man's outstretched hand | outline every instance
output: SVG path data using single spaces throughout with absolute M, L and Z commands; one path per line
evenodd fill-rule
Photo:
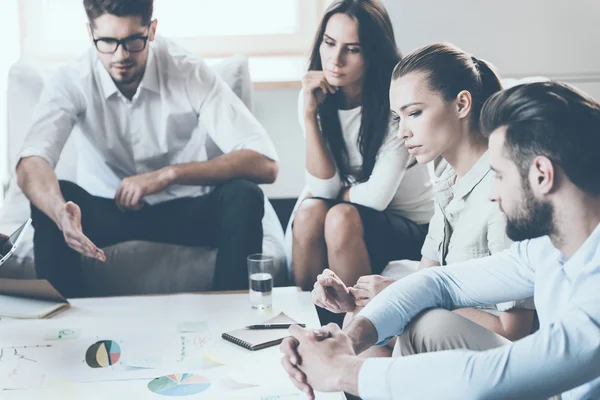
M 84 235 L 81 223 L 81 210 L 78 205 L 72 202 L 67 202 L 59 212 L 58 215 L 58 222 L 59 228 L 63 233 L 65 240 L 69 247 L 87 257 L 98 259 L 103 262 L 106 261 L 106 257 L 103 251 L 96 246 L 91 240 Z

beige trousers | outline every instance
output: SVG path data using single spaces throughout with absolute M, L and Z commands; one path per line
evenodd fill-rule
M 509 340 L 459 315 L 444 309 L 432 309 L 422 313 L 409 324 L 401 336 L 399 336 L 394 349 L 393 356 L 403 356 L 423 353 L 457 349 L 466 349 L 478 351 L 486 350 L 510 344 Z
M 444 309 L 434 309 L 423 312 L 408 325 L 402 335 L 398 337 L 393 352 L 393 356 L 404 356 L 430 352 L 458 349 L 467 349 L 477 351 L 482 351 L 510 344 L 509 340 L 457 314 Z M 560 396 L 556 396 L 549 400 L 560 400 Z

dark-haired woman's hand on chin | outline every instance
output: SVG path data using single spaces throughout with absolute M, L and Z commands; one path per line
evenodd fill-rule
M 302 83 L 304 94 L 304 110 L 305 116 L 310 117 L 316 116 L 318 107 L 324 100 L 328 94 L 334 94 L 338 89 L 337 87 L 333 86 L 327 82 L 323 71 L 309 71 L 304 77 Z

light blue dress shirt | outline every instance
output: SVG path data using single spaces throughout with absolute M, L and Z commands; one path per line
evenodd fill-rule
M 359 315 L 368 318 L 376 328 L 380 344 L 401 333 L 412 319 L 423 310 L 438 307 L 453 309 L 500 303 L 534 296 L 541 327 L 536 333 L 506 346 L 481 352 L 457 350 L 386 359 L 376 358 L 366 360 L 359 373 L 358 389 L 361 399 L 543 399 L 562 393 L 563 400 L 580 399 L 600 399 L 600 224 L 591 235 L 568 261 L 547 237 L 512 244 L 510 249 L 492 256 L 440 268 L 431 268 L 398 281 L 376 296 Z

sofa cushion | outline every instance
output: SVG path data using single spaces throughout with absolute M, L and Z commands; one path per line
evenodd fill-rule
M 216 249 L 177 246 L 144 242 L 126 242 L 105 249 L 110 265 L 99 263 L 89 259 L 84 260 L 86 281 L 89 285 L 88 292 L 93 295 L 108 295 L 210 290 L 216 254 Z M 21 59 L 10 69 L 8 89 L 8 153 L 9 183 L 4 204 L 0 212 L 0 232 L 12 233 L 30 214 L 29 202 L 16 184 L 14 173 L 19 152 L 28 130 L 32 112 L 46 79 L 50 77 L 59 65 L 28 59 Z M 56 168 L 57 177 L 77 183 L 93 194 L 102 196 L 112 192 L 107 182 L 117 177 L 103 163 L 100 156 L 82 134 L 75 129 L 66 143 Z M 247 56 L 236 55 L 210 66 L 228 84 L 248 108 L 252 107 L 252 85 L 250 80 Z M 283 230 L 269 201 L 265 198 L 265 215 L 263 219 L 263 252 L 275 256 L 276 272 L 275 283 L 280 285 L 286 283 L 285 258 L 283 248 Z M 31 229 L 11 259 L 0 268 L 0 276 L 19 278 L 31 278 L 35 277 L 33 253 L 33 229 Z M 209 138 L 206 149 L 212 151 L 212 158 L 221 151 Z M 78 159 L 77 154 L 86 153 L 85 160 Z

